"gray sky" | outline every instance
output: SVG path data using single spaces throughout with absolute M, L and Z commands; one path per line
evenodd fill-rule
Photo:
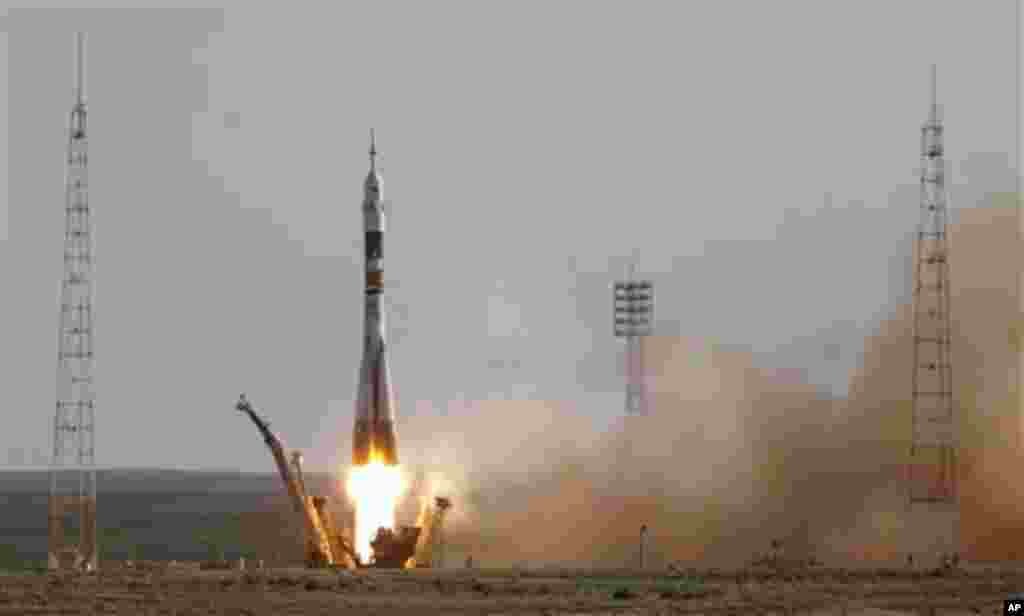
M 97 243 L 98 464 L 268 470 L 267 457 L 251 425 L 231 409 L 238 392 L 246 391 L 291 447 L 307 448 L 309 464 L 326 466 L 333 439 L 349 436 L 362 324 L 361 197 L 369 126 L 377 129 L 385 198 L 393 201 L 385 251 L 393 374 L 401 414 L 439 412 L 453 400 L 500 398 L 566 401 L 604 423 L 622 410 L 619 345 L 610 335 L 610 279 L 623 273 L 627 254 L 656 282 L 660 330 L 752 350 L 762 366 L 802 370 L 810 382 L 842 395 L 866 334 L 909 294 L 909 234 L 916 220 L 919 127 L 927 112 L 928 67 L 937 63 L 956 206 L 970 206 L 987 192 L 1012 189 L 1016 165 L 1017 19 L 1013 0 L 743 1 L 314 3 L 216 9 L 7 10 L 3 27 L 7 193 L 0 210 L 0 274 L 5 282 L 0 405 L 7 419 L 0 435 L 0 463 L 45 462 L 50 447 L 63 218 L 63 157 L 72 83 L 72 31 L 89 31 L 90 175 Z

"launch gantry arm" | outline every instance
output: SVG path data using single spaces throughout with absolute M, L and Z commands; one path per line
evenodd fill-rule
M 339 559 L 334 556 L 327 533 L 313 504 L 305 492 L 304 484 L 294 475 L 285 455 L 284 449 L 280 441 L 269 428 L 269 423 L 256 414 L 243 393 L 236 406 L 237 410 L 247 414 L 257 427 L 271 451 L 280 474 L 285 484 L 297 513 L 301 516 L 314 552 L 311 564 L 334 565 Z
M 450 499 L 443 497 L 435 497 L 433 509 L 425 502 L 420 515 L 420 522 L 421 530 L 415 550 L 412 565 L 414 567 L 433 567 L 435 558 L 437 558 L 439 545 L 442 540 L 444 518 L 451 505 Z

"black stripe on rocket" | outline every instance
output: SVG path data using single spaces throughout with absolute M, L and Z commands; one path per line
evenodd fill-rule
M 382 273 L 379 268 L 379 263 L 382 258 L 382 241 L 383 233 L 380 231 L 365 231 L 366 282 L 366 294 L 375 294 L 380 293 L 382 285 Z
M 367 263 L 382 258 L 382 239 L 383 233 L 380 231 L 365 231 L 365 256 Z

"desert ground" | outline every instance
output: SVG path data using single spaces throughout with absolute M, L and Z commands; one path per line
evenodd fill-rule
M 495 570 L 315 571 L 293 568 L 240 571 L 204 571 L 195 566 L 178 564 L 129 569 L 108 567 L 95 574 L 26 573 L 0 576 L 0 614 L 260 615 L 393 614 L 580 614 L 833 614 L 845 616 L 857 614 L 1002 614 L 1002 602 L 1024 588 L 1024 568 L 964 567 L 958 570 L 848 570 L 830 569 L 791 571 L 749 569 L 729 571 L 687 569 L 664 572 L 555 570 Z

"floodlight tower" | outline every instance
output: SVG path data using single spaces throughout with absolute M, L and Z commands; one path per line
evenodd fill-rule
M 627 415 L 645 415 L 647 410 L 647 399 L 646 382 L 643 361 L 642 339 L 651 334 L 651 326 L 653 314 L 653 283 L 648 280 L 633 280 L 633 272 L 631 267 L 629 280 L 615 282 L 613 307 L 614 315 L 614 335 L 618 338 L 626 338 L 626 387 L 625 410 Z
M 93 336 L 92 233 L 88 192 L 88 162 L 87 113 L 84 85 L 84 33 L 76 36 L 76 74 L 73 105 L 70 116 L 66 162 L 64 264 L 60 305 L 56 408 L 53 429 L 53 455 L 50 473 L 50 491 L 48 513 L 48 568 L 53 569 L 70 567 L 92 571 L 99 565 L 96 537 L 96 476 L 94 460 L 94 443 Z M 77 523 L 77 537 L 67 537 L 66 518 Z
M 948 551 L 955 551 L 956 521 L 958 498 L 957 456 L 958 434 L 952 383 L 950 293 L 947 226 L 948 202 L 945 181 L 946 166 L 944 161 L 943 128 L 936 96 L 936 72 L 933 64 L 931 76 L 931 98 L 929 115 L 921 130 L 920 217 L 915 239 L 914 261 L 913 324 L 912 426 L 907 493 L 910 506 L 919 505 L 934 511 L 944 511 L 954 514 Z

